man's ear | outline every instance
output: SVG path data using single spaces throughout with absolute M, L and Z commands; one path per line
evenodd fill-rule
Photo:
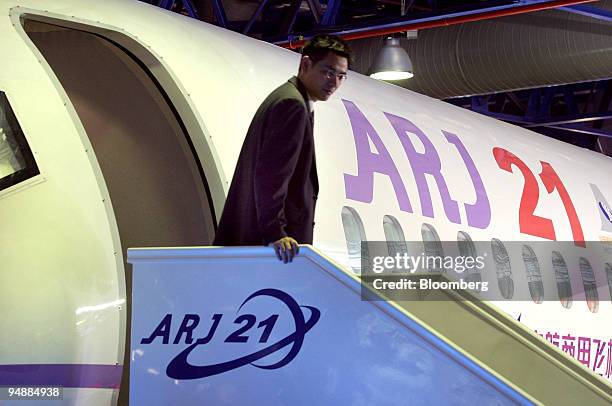
M 299 71 L 304 73 L 308 71 L 312 66 L 312 60 L 309 56 L 305 55 L 306 56 L 302 56 L 300 63 Z

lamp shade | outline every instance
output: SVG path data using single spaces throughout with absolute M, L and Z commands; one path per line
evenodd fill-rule
M 407 79 L 413 77 L 413 70 L 412 63 L 406 51 L 400 45 L 399 39 L 395 38 L 385 38 L 383 46 L 378 52 L 368 73 L 370 77 L 381 80 L 396 80 Z

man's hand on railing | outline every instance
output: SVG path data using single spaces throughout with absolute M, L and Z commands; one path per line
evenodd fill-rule
M 299 251 L 299 247 L 297 241 L 291 237 L 287 236 L 280 239 L 274 242 L 273 245 L 277 258 L 285 263 L 292 262 L 294 256 L 298 255 Z

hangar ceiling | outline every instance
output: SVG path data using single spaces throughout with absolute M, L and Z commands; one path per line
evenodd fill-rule
M 503 1 L 445 0 L 151 0 L 146 2 L 288 48 L 297 48 L 316 33 L 333 33 L 350 40 L 355 53 L 355 64 L 351 69 L 366 74 L 385 36 L 397 36 L 413 61 L 415 77 L 396 84 L 421 93 L 519 125 L 527 127 L 537 132 L 612 156 L 612 1 L 528 0 Z M 406 38 L 406 30 L 417 30 L 416 40 Z

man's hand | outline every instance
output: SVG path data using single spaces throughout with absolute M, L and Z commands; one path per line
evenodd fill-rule
M 274 248 L 277 258 L 285 263 L 292 262 L 294 256 L 298 255 L 299 251 L 299 247 L 297 241 L 291 237 L 287 236 L 282 238 L 278 240 L 273 243 Z

